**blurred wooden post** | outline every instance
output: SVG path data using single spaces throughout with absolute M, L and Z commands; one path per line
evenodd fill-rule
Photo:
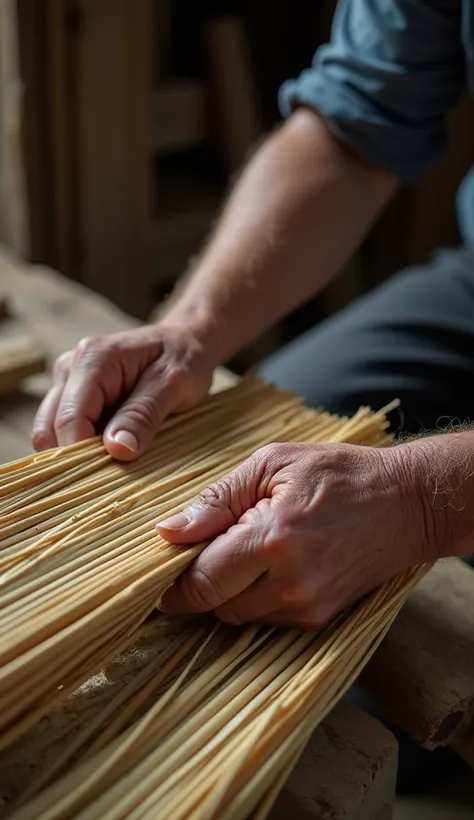
M 22 86 L 19 71 L 16 3 L 12 0 L 1 0 L 0 5 L 0 238 L 22 256 L 27 256 L 28 252 L 27 207 L 26 202 L 23 160 L 22 107 Z
M 54 212 L 53 227 L 53 258 L 55 266 L 62 272 L 74 278 L 80 279 L 80 259 L 77 258 L 78 240 L 78 214 L 75 182 L 77 178 L 77 138 L 75 132 L 76 89 L 75 76 L 75 62 L 77 33 L 73 24 L 75 6 L 66 0 L 46 0 L 47 37 L 46 68 L 48 79 L 48 88 L 50 115 L 48 136 L 50 141 L 49 149 L 51 166 L 51 191 Z
M 107 296 L 122 308 L 137 316 L 143 316 L 148 310 L 147 291 L 151 263 L 150 254 L 150 239 L 152 231 L 151 180 L 152 22 L 152 0 L 81 0 L 83 28 L 79 42 L 79 147 L 81 180 L 83 283 Z
M 239 17 L 224 17 L 212 20 L 207 26 L 206 35 L 211 82 L 218 129 L 223 152 L 228 171 L 231 175 L 241 166 L 248 151 L 263 134 L 263 126 L 258 97 L 253 77 L 250 55 L 246 43 L 245 26 Z

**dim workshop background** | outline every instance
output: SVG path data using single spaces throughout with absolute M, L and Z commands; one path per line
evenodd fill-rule
M 334 5 L 332 1 L 191 2 L 167 0 L 0 0 L 0 399 L 0 464 L 30 453 L 29 433 L 35 410 L 48 385 L 50 369 L 55 357 L 85 336 L 126 329 L 154 314 L 206 237 L 231 180 L 256 142 L 277 123 L 276 94 L 281 82 L 307 65 L 316 47 L 327 38 Z M 474 585 L 473 570 L 455 561 L 440 564 L 415 590 L 364 674 L 365 683 L 409 735 L 425 747 L 451 746 L 467 763 L 464 776 L 427 798 L 394 800 L 397 748 L 394 736 L 375 719 L 349 705 L 340 705 L 314 735 L 273 810 L 272 818 L 298 817 L 319 820 L 439 820 L 474 816 Z M 451 119 L 451 149 L 420 185 L 405 187 L 355 257 L 323 295 L 293 314 L 228 365 L 238 375 L 272 350 L 347 303 L 408 263 L 422 261 L 431 248 L 455 245 L 458 239 L 453 202 L 457 184 L 474 160 L 473 109 L 462 98 Z M 81 715 L 100 708 L 109 686 L 119 686 L 134 667 L 127 655 L 112 681 L 96 680 L 57 718 L 44 722 L 38 735 L 0 770 L 0 794 L 33 770 L 46 736 L 50 755 L 60 750 L 65 728 L 72 733 L 81 723 Z M 215 388 L 222 389 L 235 379 L 228 370 L 217 373 Z

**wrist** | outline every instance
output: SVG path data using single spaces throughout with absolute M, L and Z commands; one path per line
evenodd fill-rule
M 172 303 L 159 318 L 160 327 L 175 329 L 181 331 L 185 330 L 200 346 L 209 362 L 212 371 L 223 362 L 221 352 L 223 348 L 222 339 L 223 329 L 212 310 L 199 299 L 194 301 L 182 298 Z
M 405 523 L 403 528 L 405 544 L 399 546 L 409 552 L 413 566 L 434 561 L 441 557 L 446 534 L 446 510 L 433 508 L 429 484 L 427 477 L 430 473 L 430 457 L 429 448 L 423 446 L 419 447 L 417 442 L 407 442 L 384 451 L 391 465 L 399 490 L 395 503 L 398 507 L 397 514 Z
M 474 519 L 473 513 L 474 491 L 474 432 L 464 431 L 455 433 L 441 434 L 414 440 L 395 448 L 399 451 L 407 468 L 412 473 L 413 489 L 423 514 L 426 548 L 429 560 L 469 554 L 473 551 Z

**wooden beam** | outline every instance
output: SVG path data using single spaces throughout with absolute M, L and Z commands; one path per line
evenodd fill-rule
M 79 129 L 82 196 L 82 282 L 107 296 L 122 308 L 140 317 L 147 309 L 148 272 L 151 265 L 149 234 L 151 223 L 151 169 L 150 124 L 152 77 L 151 43 L 152 37 L 152 0 L 82 0 L 83 27 L 79 41 Z
M 1 239 L 25 257 L 28 253 L 28 223 L 24 173 L 22 127 L 22 86 L 19 70 L 18 45 L 18 32 L 15 0 L 3 0 L 0 4 L 0 235 Z
M 48 138 L 52 169 L 53 221 L 53 255 L 50 263 L 63 273 L 74 278 L 80 278 L 79 229 L 78 158 L 77 129 L 78 104 L 77 95 L 77 53 L 80 30 L 79 4 L 63 0 L 46 0 L 47 46 L 50 118 Z
M 240 18 L 231 16 L 213 19 L 206 27 L 206 37 L 210 74 L 211 91 L 213 95 L 217 129 L 227 170 L 231 174 L 242 165 L 247 153 L 263 133 L 263 124 L 247 42 L 244 23 Z
M 23 104 L 25 185 L 28 211 L 29 255 L 31 261 L 52 261 L 52 240 L 53 206 L 51 179 L 52 158 L 50 149 L 51 143 L 48 133 L 50 120 L 48 94 L 46 26 L 45 0 L 17 0 L 19 41 L 19 53 L 20 69 L 24 90 Z

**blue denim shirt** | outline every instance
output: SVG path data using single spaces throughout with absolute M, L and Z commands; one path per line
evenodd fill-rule
M 280 110 L 285 117 L 300 103 L 319 110 L 336 136 L 349 144 L 367 161 L 392 172 L 402 179 L 416 180 L 428 166 L 441 156 L 446 146 L 446 115 L 466 86 L 474 93 L 474 0 L 339 0 L 333 24 L 331 41 L 316 52 L 311 68 L 304 70 L 298 79 L 287 81 L 279 91 Z M 474 245 L 474 168 L 462 182 L 458 194 L 458 213 L 461 231 L 466 242 Z

